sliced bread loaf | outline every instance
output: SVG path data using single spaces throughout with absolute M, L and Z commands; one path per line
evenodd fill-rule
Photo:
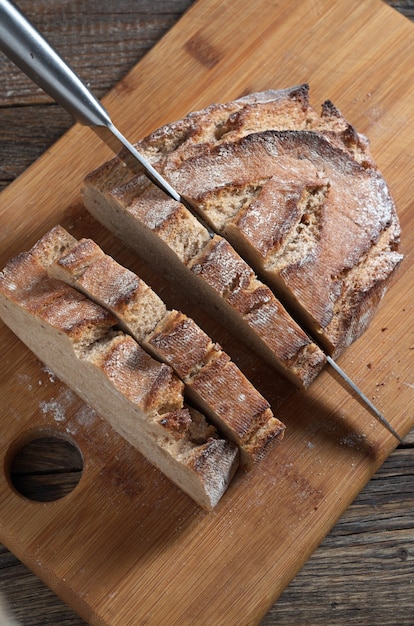
M 312 335 L 319 337 L 325 350 L 336 356 L 365 330 L 373 316 L 390 278 L 403 257 L 397 252 L 400 230 L 394 204 L 383 179 L 376 168 L 361 165 L 345 152 L 314 131 L 267 131 L 249 135 L 229 143 L 222 143 L 186 160 L 164 159 L 163 173 L 174 186 L 196 206 L 204 218 L 235 247 L 264 281 L 275 291 L 293 314 Z
M 320 114 L 310 105 L 308 85 L 301 85 L 291 89 L 253 94 L 226 104 L 213 105 L 159 129 L 137 144 L 138 148 L 215 230 L 229 242 L 285 305 L 292 315 L 331 355 L 336 356 L 364 332 L 374 314 L 392 275 L 402 258 L 398 251 L 400 228 L 394 204 L 386 184 L 371 156 L 367 139 L 353 128 L 329 100 L 324 103 Z M 126 222 L 126 214 L 144 222 L 143 215 L 150 209 L 149 190 L 143 193 L 137 178 L 113 161 L 87 179 L 86 202 L 96 216 L 105 215 L 105 223 L 109 224 L 108 207 Z M 111 178 L 107 178 L 107 167 L 111 168 Z M 157 203 L 157 212 L 161 213 L 161 203 Z
M 215 428 L 207 422 L 202 414 L 184 404 L 183 384 L 168 365 L 160 363 L 143 350 L 133 338 L 118 329 L 117 320 L 113 315 L 68 285 L 58 280 L 49 278 L 46 268 L 53 253 L 44 238 L 31 252 L 21 254 L 11 260 L 0 275 L 0 313 L 3 320 L 34 353 L 87 403 L 91 405 L 121 435 L 203 508 L 210 509 L 216 505 L 225 491 L 237 467 L 238 451 L 234 444 L 218 436 Z
M 212 313 L 216 313 L 220 320 L 227 319 L 228 324 L 238 336 L 296 385 L 307 387 L 320 371 L 325 363 L 325 358 L 322 352 L 290 316 L 268 287 L 261 282 L 249 266 L 226 240 L 217 235 L 211 238 L 206 228 L 182 205 L 167 198 L 155 185 L 148 185 L 143 176 L 135 176 L 125 183 L 126 165 L 117 157 L 89 175 L 85 182 L 84 197 L 86 206 L 92 215 L 160 271 L 174 277 L 180 284 L 184 284 L 189 293 L 196 295 Z
M 262 458 L 270 445 L 283 437 L 284 426 L 273 414 L 269 404 L 240 371 L 225 352 L 190 318 L 178 311 L 167 311 L 166 306 L 150 287 L 135 274 L 119 264 L 90 239 L 78 241 L 58 225 L 43 238 L 50 252 L 48 270 L 49 275 L 68 283 L 114 314 L 125 332 L 129 333 L 151 354 L 171 366 L 185 385 L 185 392 L 215 424 L 223 434 L 240 447 L 242 464 L 248 465 Z

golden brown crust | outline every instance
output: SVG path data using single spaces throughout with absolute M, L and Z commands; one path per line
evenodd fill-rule
M 238 434 L 240 442 L 247 438 L 272 417 L 268 402 L 253 389 L 244 387 L 244 377 L 232 361 L 229 361 L 224 353 L 217 358 L 211 361 L 207 367 L 201 369 L 191 380 L 191 387 L 197 395 L 204 390 L 208 390 L 210 396 L 215 399 L 211 402 L 218 413 L 226 413 L 226 425 Z M 241 393 L 242 404 L 239 397 Z
M 129 336 L 119 333 L 102 347 L 96 346 L 89 358 L 99 368 L 126 399 L 135 402 L 140 399 L 143 409 L 148 415 L 162 414 L 179 409 L 183 406 L 183 384 L 173 373 L 171 368 L 154 360 Z
M 257 280 L 253 272 L 249 267 L 234 251 L 230 244 L 223 238 L 215 236 L 206 247 L 201 255 L 195 258 L 191 266 L 192 272 L 198 275 L 218 293 L 222 299 L 230 304 L 232 308 L 240 313 L 251 329 L 259 335 L 271 351 L 277 354 L 281 364 L 289 368 L 297 353 L 305 346 L 311 343 L 308 337 L 292 319 L 276 299 L 270 289 Z M 324 364 L 323 355 L 316 349 L 320 356 L 318 366 L 314 363 L 309 375 L 314 376 Z
M 191 318 L 178 311 L 172 311 L 167 313 L 154 330 L 146 339 L 145 343 L 157 353 L 162 360 L 173 363 L 174 368 L 181 379 L 187 382 L 211 357 L 212 351 L 220 352 L 220 347 L 211 340 L 209 336 L 200 329 Z
M 175 375 L 170 367 L 154 360 L 129 336 L 115 329 L 116 319 L 108 312 L 68 285 L 48 277 L 46 269 L 57 250 L 55 246 L 47 246 L 51 242 L 49 233 L 31 253 L 23 253 L 11 261 L 0 275 L 0 313 L 4 321 L 62 381 L 69 385 L 124 437 L 205 509 L 211 509 L 222 496 L 237 467 L 238 455 L 236 447 L 228 442 L 222 442 L 223 456 L 214 470 L 205 461 L 206 450 L 218 433 L 198 412 L 193 421 L 193 410 L 183 405 L 183 384 Z
M 77 292 L 69 288 L 64 284 L 49 278 L 38 260 L 27 251 L 10 260 L 0 276 L 0 287 L 7 298 L 31 312 L 38 319 L 43 319 L 50 325 L 63 332 L 70 337 L 76 351 L 80 353 L 91 343 L 101 338 L 111 331 L 116 324 L 116 319 L 109 313 L 96 305 Z
M 309 85 L 305 83 L 285 89 L 271 90 L 249 94 L 234 101 L 222 104 L 212 104 L 203 110 L 192 112 L 182 119 L 162 127 L 149 135 L 139 142 L 139 149 L 157 166 L 162 162 L 164 157 L 175 153 L 178 159 L 186 159 L 209 146 L 232 142 L 250 134 L 264 132 L 268 130 L 313 130 L 324 135 L 327 140 L 349 153 L 359 162 L 373 164 L 369 149 L 368 140 L 354 129 L 330 100 L 326 100 L 322 105 L 320 114 L 311 106 L 309 98 Z
M 383 179 L 376 168 L 362 166 L 347 153 L 318 133 L 306 131 L 266 131 L 212 147 L 178 164 L 175 155 L 164 159 L 163 172 L 185 197 L 198 207 L 203 216 L 232 243 L 288 304 L 303 325 L 322 338 L 326 350 L 337 354 L 350 338 L 350 330 L 357 327 L 357 319 L 346 302 L 358 296 L 350 287 L 344 297 L 344 278 L 353 267 L 359 266 L 359 273 L 365 273 L 364 262 L 369 250 L 377 245 L 382 233 L 388 233 L 388 259 L 383 262 L 393 271 L 402 258 L 394 253 L 398 242 L 395 207 Z M 378 299 L 372 297 L 371 289 L 367 284 L 363 290 L 367 298 L 365 308 L 375 308 Z M 343 319 L 340 325 L 332 323 L 337 301 L 342 303 Z M 235 207 L 234 215 L 227 207 Z M 359 280 L 355 288 L 361 289 Z M 383 244 L 382 255 L 386 256 Z
M 73 239 L 72 246 L 67 248 L 61 256 L 55 256 L 52 263 L 48 266 L 48 275 L 59 279 L 75 287 L 91 299 L 112 312 L 117 318 L 125 330 L 132 333 L 137 340 L 141 341 L 155 326 L 165 314 L 166 307 L 159 297 L 134 273 L 118 264 L 115 260 L 105 255 L 101 248 L 91 240 L 84 239 L 79 241 Z M 49 239 L 49 245 L 58 248 L 58 241 L 53 243 L 53 239 L 67 239 L 62 227 L 57 227 L 43 237 Z
M 196 402 L 210 415 L 213 413 L 217 424 L 224 434 L 240 446 L 242 455 L 241 459 L 244 464 L 249 465 L 263 458 L 270 445 L 283 438 L 285 426 L 273 416 L 269 404 L 257 390 L 253 387 L 220 346 L 211 342 L 210 338 L 197 327 L 193 321 L 179 312 L 171 312 L 147 341 L 162 358 L 174 364 L 175 369 L 185 381 L 188 394 Z
M 90 265 L 105 256 L 99 246 L 89 239 L 84 239 L 78 242 L 73 238 L 71 246 L 65 246 L 59 254 L 55 254 L 50 260 L 50 265 L 58 259 L 60 264 L 65 268 L 65 271 L 71 274 L 74 280 L 79 279 L 85 272 Z M 42 238 L 51 242 L 54 232 L 58 241 L 66 238 L 64 229 L 60 227 L 56 227 L 51 232 Z
M 186 392 L 201 405 L 203 410 L 223 432 L 241 448 L 248 447 L 250 451 L 249 455 L 243 454 L 243 461 L 249 464 L 256 459 L 261 458 L 270 441 L 282 438 L 284 426 L 274 419 L 269 404 L 254 388 L 233 363 L 224 368 L 231 358 L 197 326 L 194 321 L 179 311 L 167 311 L 163 302 L 161 311 L 152 303 L 161 301 L 151 289 L 132 272 L 121 266 L 108 256 L 93 242 L 81 240 L 65 250 L 63 256 L 57 256 L 48 268 L 49 275 L 61 278 L 116 315 L 122 327 L 155 357 L 172 367 L 186 385 Z M 62 229 L 55 229 L 44 237 L 50 248 L 59 249 L 59 239 L 66 241 L 66 236 Z M 184 422 L 180 421 L 180 414 L 173 414 L 162 422 L 166 427 L 170 425 L 175 435 L 181 433 Z M 169 387 L 166 377 L 171 375 L 171 370 L 165 366 L 164 370 L 160 369 L 158 386 L 162 391 Z M 248 431 L 250 439 L 259 428 L 262 434 L 254 448 L 246 437 Z M 132 353 L 123 355 L 123 360 L 138 367 L 134 360 L 143 357 Z M 215 378 L 219 392 L 230 394 L 226 402 L 222 402 L 218 391 L 213 393 Z M 240 429 L 233 416 L 239 414 L 246 432 L 240 433 Z M 152 325 L 148 324 L 147 306 L 152 308 Z M 130 344 L 123 339 L 119 344 L 125 350 Z M 128 398 L 130 384 L 126 378 L 125 394 Z M 174 407 L 165 406 L 164 411 L 173 411 Z M 264 421 L 269 422 L 265 429 Z
M 92 285 L 97 299 L 103 299 L 107 302 L 109 306 L 118 311 L 125 311 L 137 297 L 148 289 L 147 285 L 137 277 L 137 275 L 130 271 L 120 267 L 105 255 L 104 255 L 93 264 L 93 272 L 90 264 L 79 280 L 79 284 L 87 291 L 91 291 Z M 59 265 L 64 265 L 64 259 L 59 259 Z
M 218 242 L 203 241 L 204 246 L 195 246 L 185 262 L 211 289 L 259 335 L 263 356 L 269 355 L 262 344 L 268 342 L 268 351 L 279 349 L 281 360 L 289 375 L 301 377 L 302 384 L 308 384 L 318 372 L 323 361 L 312 344 L 301 343 L 295 330 L 291 351 L 272 335 L 269 323 L 276 323 L 277 307 L 266 302 L 270 290 L 260 281 L 265 281 L 311 334 L 321 337 L 324 349 L 336 355 L 362 332 L 364 319 L 371 318 L 390 276 L 402 258 L 395 252 L 399 238 L 395 209 L 388 190 L 371 157 L 367 139 L 353 128 L 331 101 L 324 102 L 320 114 L 310 105 L 308 84 L 289 89 L 252 94 L 225 104 L 215 104 L 159 129 L 138 143 L 137 147 L 169 181 L 240 254 L 261 278 L 254 278 L 248 268 L 227 255 L 229 270 L 225 272 L 220 253 L 215 259 L 212 250 Z M 117 179 L 114 163 L 111 167 L 111 184 L 105 186 L 106 166 L 87 177 L 92 213 L 111 227 L 111 208 L 122 205 L 118 235 L 129 238 L 126 229 L 133 224 L 130 215 L 158 234 L 158 226 L 146 217 L 152 193 L 157 215 L 168 209 L 178 215 L 178 209 L 162 200 L 159 192 L 143 186 L 132 174 L 128 178 L 123 170 Z M 370 252 L 371 247 L 382 260 L 381 281 L 374 281 L 372 267 L 378 266 Z M 163 241 L 175 251 L 174 237 L 162 235 Z M 347 279 L 354 268 L 358 268 L 354 283 Z M 384 242 L 382 232 L 388 232 L 388 242 Z M 174 223 L 174 232 L 178 232 L 179 222 Z M 98 196 L 105 185 L 104 198 Z
M 233 464 L 233 471 L 229 474 L 229 457 L 231 458 L 234 453 L 234 448 L 231 442 L 221 439 L 210 439 L 199 447 L 196 452 L 189 452 L 187 459 L 187 465 L 194 470 L 197 475 L 203 476 L 204 482 L 210 490 L 207 494 L 209 499 L 212 503 L 211 508 L 217 504 L 217 493 L 224 492 L 234 474 L 235 469 Z

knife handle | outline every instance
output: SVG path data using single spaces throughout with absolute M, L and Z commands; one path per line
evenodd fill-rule
M 0 49 L 28 76 L 57 102 L 61 105 L 80 123 L 90 127 L 117 153 L 123 148 L 128 149 L 124 159 L 135 170 L 138 163 L 152 181 L 169 196 L 176 201 L 185 203 L 195 216 L 194 210 L 182 197 L 115 127 L 107 111 L 75 73 L 20 10 L 9 0 L 0 0 Z M 132 155 L 132 162 L 126 155 Z M 206 224 L 211 236 L 211 229 Z
M 29 77 L 40 87 L 62 106 L 80 123 L 87 126 L 112 126 L 111 118 L 105 109 L 75 73 L 53 48 L 20 10 L 9 0 L 0 0 L 0 49 Z

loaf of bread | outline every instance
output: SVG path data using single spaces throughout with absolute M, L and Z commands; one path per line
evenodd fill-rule
M 161 128 L 137 144 L 138 149 L 200 214 L 218 235 L 210 242 L 200 226 L 182 221 L 183 207 L 179 207 L 125 167 L 120 159 L 114 159 L 88 176 L 85 188 L 85 202 L 91 213 L 132 246 L 142 251 L 140 242 L 147 238 L 158 252 L 166 244 L 192 273 L 202 277 L 214 290 L 225 292 L 224 298 L 249 326 L 251 310 L 265 312 L 265 307 L 254 305 L 246 315 L 249 299 L 240 286 L 240 276 L 250 274 L 249 294 L 266 293 L 276 308 L 275 293 L 292 317 L 280 309 L 257 330 L 256 347 L 261 343 L 277 354 L 286 374 L 293 373 L 307 385 L 319 371 L 318 353 L 309 343 L 300 348 L 294 320 L 328 352 L 335 357 L 363 333 L 373 316 L 395 269 L 403 258 L 398 252 L 400 229 L 395 207 L 388 189 L 371 156 L 368 141 L 351 126 L 331 102 L 325 102 L 320 115 L 310 106 L 307 84 L 292 89 L 254 94 L 223 105 L 214 105 Z M 182 256 L 174 241 L 193 241 L 193 230 L 199 233 L 196 244 Z M 272 346 L 271 334 L 276 330 L 286 338 L 291 350 L 288 359 L 283 359 L 286 347 L 278 336 L 278 346 Z M 245 265 L 236 274 L 227 269 L 235 266 L 236 250 Z M 227 270 L 232 279 L 218 288 Z M 220 266 L 212 251 L 225 250 L 220 256 Z M 229 283 L 233 292 L 228 297 Z
M 283 437 L 285 427 L 273 414 L 269 404 L 247 379 L 224 351 L 189 317 L 179 311 L 167 311 L 165 304 L 144 281 L 131 271 L 121 266 L 90 239 L 77 240 L 58 225 L 42 238 L 43 258 L 47 260 L 49 276 L 59 279 L 71 285 L 115 315 L 123 330 L 130 335 L 145 349 L 159 360 L 171 366 L 185 385 L 185 394 L 217 427 L 221 433 L 235 443 L 240 449 L 240 458 L 243 465 L 248 466 L 262 458 L 271 445 Z
M 219 436 L 214 426 L 208 423 L 202 413 L 184 404 L 183 385 L 170 366 L 156 360 L 143 350 L 133 338 L 119 329 L 115 316 L 69 285 L 48 276 L 47 268 L 57 251 L 49 246 L 50 239 L 47 235 L 31 251 L 20 254 L 9 262 L 0 275 L 0 314 L 4 321 L 44 364 L 110 423 L 112 427 L 203 508 L 209 510 L 217 504 L 229 484 L 238 464 L 238 449 L 234 444 Z
M 325 364 L 324 354 L 292 318 L 268 286 L 261 281 L 246 261 L 235 250 L 226 238 L 216 235 L 211 238 L 208 231 L 185 206 L 168 198 L 143 175 L 133 174 L 121 159 L 116 157 L 88 175 L 85 181 L 84 198 L 86 206 L 93 216 L 163 273 L 171 275 L 195 294 L 212 312 L 216 312 L 221 320 L 226 319 L 229 327 L 251 347 L 289 379 L 297 385 L 307 387 L 317 375 Z M 144 142 L 144 152 L 148 158 L 154 160 L 153 147 Z M 174 133 L 169 136 L 174 143 Z

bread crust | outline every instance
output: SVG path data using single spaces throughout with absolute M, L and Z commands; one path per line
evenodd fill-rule
M 281 90 L 271 90 L 246 96 L 232 102 L 212 105 L 156 130 L 138 143 L 137 147 L 201 215 L 204 220 L 232 246 L 233 258 L 226 261 L 231 269 L 235 266 L 238 253 L 246 263 L 244 269 L 232 274 L 233 283 L 229 287 L 221 263 L 217 241 L 199 240 L 200 245 L 192 248 L 193 258 L 185 264 L 205 282 L 201 292 L 213 299 L 218 294 L 261 338 L 251 343 L 266 358 L 272 351 L 269 318 L 262 301 L 271 290 L 299 323 L 331 355 L 336 357 L 365 330 L 402 258 L 398 252 L 399 222 L 391 195 L 372 158 L 368 140 L 352 126 L 330 100 L 324 102 L 319 113 L 310 105 L 308 84 Z M 151 205 L 160 215 L 172 203 L 150 187 L 144 187 L 132 173 L 127 177 L 124 169 L 116 176 L 117 164 L 113 161 L 87 176 L 85 200 L 92 214 L 137 248 L 138 236 L 133 241 L 127 231 L 138 221 L 143 225 L 141 235 L 149 228 L 158 233 L 145 216 Z M 311 362 L 318 359 L 314 346 L 300 347 L 294 339 L 297 350 L 296 363 L 285 345 L 278 356 L 285 374 L 293 378 L 299 374 L 306 387 L 317 374 L 321 365 L 312 372 Z M 249 265 L 259 283 L 253 288 Z M 108 166 L 111 170 L 110 185 L 105 180 Z M 173 245 L 166 236 L 164 243 L 172 249 Z M 222 313 L 227 309 L 214 300 Z M 266 315 L 249 315 L 254 310 Z
M 176 155 L 164 160 L 163 173 L 178 190 L 198 208 L 204 218 L 231 243 L 284 301 L 295 316 L 311 333 L 320 337 L 329 353 L 336 355 L 360 335 L 359 329 L 352 338 L 351 329 L 358 329 L 357 310 L 348 304 L 365 294 L 364 310 L 372 309 L 372 317 L 379 302 L 372 281 L 361 285 L 361 280 L 346 284 L 346 275 L 357 266 L 360 275 L 367 274 L 366 262 L 372 258 L 371 249 L 377 247 L 389 274 L 386 278 L 383 273 L 383 287 L 403 257 L 396 252 L 399 241 L 399 228 L 393 201 L 382 177 L 376 169 L 356 162 L 349 154 L 314 131 L 268 131 L 249 135 L 230 143 L 221 143 L 177 164 Z M 340 311 L 342 318 L 340 325 L 333 319 Z
M 214 422 L 225 435 L 240 446 L 242 463 L 247 467 L 262 459 L 273 444 L 283 438 L 285 427 L 283 423 L 274 416 L 268 402 L 248 381 L 239 369 L 217 343 L 213 343 L 209 337 L 189 318 L 180 312 L 170 311 L 146 340 L 147 345 L 151 347 L 160 358 L 174 365 L 175 369 L 185 383 L 188 395 Z
M 184 206 L 180 205 L 179 213 L 187 216 L 185 220 L 173 220 L 174 228 L 154 227 L 153 214 L 161 215 L 168 221 L 174 201 L 169 200 L 161 191 L 153 187 L 131 200 L 130 194 L 126 201 L 122 186 L 101 193 L 102 186 L 100 179 L 105 173 L 105 168 L 93 171 L 86 179 L 84 193 L 85 204 L 90 213 L 161 272 L 174 279 L 180 284 L 185 281 L 189 290 L 206 304 L 213 314 L 218 312 L 221 322 L 224 315 L 233 328 L 238 329 L 244 341 L 298 387 L 307 387 L 325 365 L 324 354 L 317 349 L 312 341 L 287 313 L 271 291 L 257 279 L 249 266 L 223 238 L 215 236 L 212 240 L 209 234 Z M 308 363 L 302 358 L 305 344 L 312 350 L 314 358 Z M 285 325 L 288 319 L 289 334 L 284 336 L 280 333 L 274 338 L 278 325 Z M 243 276 L 248 277 L 250 287 L 242 292 Z M 194 232 L 192 226 L 195 220 L 198 224 Z M 243 297 L 248 298 L 248 302 L 242 303 Z M 300 363 L 300 367 L 295 365 L 295 359 Z M 224 265 L 223 258 L 224 251 L 226 260 Z M 296 356 L 292 351 L 296 346 Z M 188 254 L 182 255 L 182 249 Z
M 373 316 L 390 279 L 403 257 L 397 251 L 399 240 L 399 223 L 391 195 L 373 160 L 366 137 L 356 131 L 330 100 L 324 101 L 320 114 L 309 104 L 309 85 L 300 85 L 291 89 L 250 95 L 225 105 L 214 105 L 160 129 L 139 143 L 139 149 L 158 148 L 158 158 L 153 160 L 161 172 L 200 213 L 213 229 L 227 239 L 280 298 L 304 328 L 320 339 L 325 350 L 335 357 L 362 333 Z M 174 147 L 162 139 L 181 132 L 184 139 Z M 373 277 L 373 265 L 379 272 L 380 279 Z M 350 271 L 354 277 L 353 285 L 348 278 Z M 375 256 L 381 259 L 380 268 Z
M 308 337 L 293 321 L 282 306 L 276 299 L 269 288 L 258 280 L 249 266 L 237 255 L 226 239 L 215 236 L 205 248 L 201 254 L 194 259 L 190 267 L 191 271 L 199 277 L 239 314 L 254 332 L 255 330 L 272 354 L 277 354 L 279 360 L 287 370 L 294 366 L 295 358 L 310 342 Z M 315 374 L 312 369 L 309 375 Z
M 216 430 L 200 413 L 184 404 L 183 384 L 168 365 L 160 363 L 147 354 L 131 337 L 118 330 L 116 317 L 71 287 L 55 279 L 49 278 L 45 268 L 56 251 L 49 248 L 47 236 L 41 240 L 33 252 L 23 253 L 12 259 L 0 275 L 0 313 L 4 321 L 27 346 L 63 381 L 110 423 L 112 427 L 203 508 L 210 509 L 217 504 L 229 484 L 238 464 L 238 451 L 234 444 L 218 437 Z
M 132 335 L 145 350 L 172 368 L 185 385 L 185 391 L 191 401 L 196 403 L 223 434 L 239 446 L 243 465 L 248 466 L 262 458 L 271 444 L 283 438 L 285 426 L 274 417 L 269 404 L 231 361 L 229 356 L 190 318 L 178 311 L 167 311 L 165 305 L 149 286 L 131 271 L 121 266 L 90 240 L 72 241 L 70 246 L 63 246 L 68 240 L 66 231 L 58 225 L 43 237 L 43 247 L 64 252 L 55 256 L 48 254 L 48 275 L 63 280 L 112 313 L 126 332 Z M 260 437 L 254 436 L 258 429 L 261 433 Z M 219 395 L 224 394 L 225 402 Z

